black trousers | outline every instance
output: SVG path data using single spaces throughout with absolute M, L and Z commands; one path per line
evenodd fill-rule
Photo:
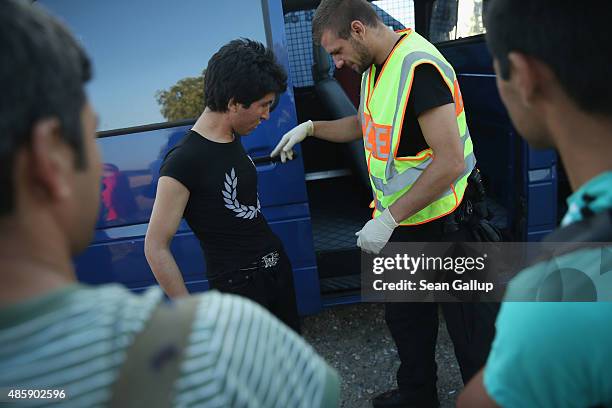
M 438 405 L 437 390 L 437 368 L 435 360 L 435 349 L 438 331 L 438 308 L 441 307 L 459 364 L 463 382 L 467 383 L 485 364 L 495 332 L 494 324 L 499 307 L 499 303 L 386 303 L 385 308 L 385 319 L 397 348 L 401 364 L 397 374 L 398 389 L 417 406 L 429 407 Z M 471 233 L 466 226 L 461 225 L 458 230 L 445 233 L 445 218 L 419 226 L 409 227 L 398 227 L 391 238 L 392 242 L 465 242 L 473 240 Z
M 226 272 L 209 280 L 210 287 L 225 293 L 230 293 L 246 297 L 262 305 L 278 318 L 295 331 L 300 334 L 300 322 L 297 307 L 292 267 L 288 258 L 283 249 L 279 248 L 248 265 L 236 271 Z

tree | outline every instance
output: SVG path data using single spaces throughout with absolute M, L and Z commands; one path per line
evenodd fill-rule
M 168 90 L 161 90 L 157 91 L 155 96 L 157 101 L 160 106 L 161 113 L 167 121 L 175 121 L 185 119 L 197 118 L 201 114 L 204 109 L 204 79 L 205 69 L 200 76 L 194 77 L 187 77 L 180 80 Z

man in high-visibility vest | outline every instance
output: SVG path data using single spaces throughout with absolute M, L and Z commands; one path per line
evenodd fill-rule
M 360 108 L 357 115 L 333 121 L 304 122 L 285 134 L 271 154 L 284 161 L 293 157 L 292 147 L 309 136 L 335 142 L 346 142 L 363 138 L 374 202 L 373 218 L 358 232 L 357 244 L 364 252 L 377 253 L 390 241 L 443 241 L 450 242 L 472 240 L 471 232 L 467 227 L 456 222 L 455 215 L 460 212 L 467 185 L 476 163 L 458 82 L 453 68 L 432 44 L 411 29 L 396 33 L 387 28 L 366 0 L 323 0 L 317 9 L 313 21 L 313 37 L 333 58 L 337 68 L 347 65 L 362 75 Z M 398 387 L 374 398 L 374 407 L 407 406 L 437 406 L 435 348 L 438 326 L 438 305 L 434 303 L 388 303 L 386 307 L 386 320 L 399 352 L 401 364 L 397 377 Z M 496 307 L 488 304 L 447 303 L 442 305 L 447 326 L 454 343 L 464 382 L 470 379 L 486 359 L 492 338 Z

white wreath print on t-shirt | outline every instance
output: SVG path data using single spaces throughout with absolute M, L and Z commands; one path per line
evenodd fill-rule
M 251 205 L 247 206 L 240 203 L 237 199 L 237 189 L 238 179 L 233 168 L 232 167 L 230 174 L 225 174 L 224 190 L 222 191 L 225 207 L 233 211 L 236 217 L 246 219 L 252 219 L 256 217 L 260 211 L 260 202 L 258 197 L 256 207 Z

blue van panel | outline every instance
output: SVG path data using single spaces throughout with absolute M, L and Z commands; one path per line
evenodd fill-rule
M 523 176 L 525 181 L 523 194 L 527 197 L 527 223 L 528 227 L 525 236 L 525 240 L 529 242 L 538 241 L 557 227 L 557 196 L 558 188 L 557 165 L 557 154 L 552 150 L 536 150 L 532 148 L 524 141 L 522 141 L 523 157 L 524 166 L 523 169 Z
M 125 237 L 98 244 L 93 244 L 80 256 L 76 260 L 78 280 L 92 284 L 118 282 L 129 288 L 154 285 L 156 282 L 144 256 L 144 235 L 137 237 Z M 186 281 L 191 281 L 190 277 L 197 279 L 203 278 L 203 257 L 199 244 L 192 233 L 179 233 L 172 242 L 171 249 Z
M 556 197 L 556 180 L 557 179 L 542 183 L 530 183 L 528 187 L 528 223 L 531 228 L 546 228 L 552 230 L 556 222 L 556 212 L 554 206 L 546 206 L 539 204 L 542 203 L 547 202 L 552 198 Z
M 528 150 L 528 170 L 536 169 L 540 169 L 544 168 L 551 169 L 556 164 L 557 160 L 557 156 L 554 150 L 538 150 L 530 148 Z
M 528 233 L 526 238 L 525 241 L 528 242 L 539 242 L 553 231 L 553 229 L 551 229 L 537 230 L 536 228 L 532 228 L 530 232 Z

